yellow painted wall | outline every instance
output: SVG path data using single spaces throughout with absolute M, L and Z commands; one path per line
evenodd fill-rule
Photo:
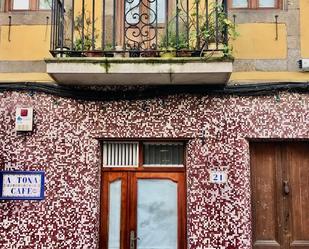
M 53 79 L 46 73 L 33 73 L 29 72 L 31 73 L 0 73 L 0 84 L 3 83 L 12 83 L 21 82 L 19 83 L 26 82 L 32 82 L 45 83 L 49 83 L 53 84 L 55 83 Z
M 233 82 L 242 83 L 247 83 L 266 82 L 300 82 L 309 81 L 309 74 L 305 72 L 267 72 L 259 71 L 261 72 L 254 71 L 250 71 L 252 72 L 233 72 L 230 78 L 229 83 L 235 83 Z
M 100 49 L 101 48 L 101 44 L 102 36 L 101 37 L 102 31 L 102 9 L 103 9 L 102 5 L 102 1 L 95 1 L 95 13 L 94 17 L 95 23 L 95 28 L 96 44 L 95 42 L 96 49 Z M 89 19 L 91 23 L 89 25 L 85 24 L 85 36 L 87 33 L 87 29 L 89 30 L 88 34 L 90 38 L 92 34 L 92 0 L 85 0 L 85 20 Z M 74 8 L 74 13 L 75 19 L 76 21 L 76 17 L 81 16 L 82 10 L 82 1 L 75 1 Z M 109 11 L 112 7 L 109 8 L 111 1 L 106 1 L 106 11 Z M 81 36 L 75 29 L 74 37 L 75 35 L 75 40 L 82 37 Z M 81 31 L 82 30 L 80 26 L 80 33 Z
M 235 41 L 232 41 L 233 50 L 233 54 L 236 59 L 286 59 L 287 55 L 287 33 L 285 24 L 278 24 L 278 40 L 276 40 L 276 28 L 275 24 L 263 23 L 249 23 L 247 24 L 239 24 L 236 29 L 239 34 Z
M 0 60 L 41 60 L 48 57 L 52 57 L 49 52 L 50 46 L 50 26 L 42 25 L 20 25 L 18 26 L 12 26 L 11 29 L 10 41 L 8 41 L 9 27 L 7 26 L 0 26 Z
M 301 51 L 301 56 L 304 58 L 308 58 L 309 56 L 309 0 L 300 0 L 300 27 Z

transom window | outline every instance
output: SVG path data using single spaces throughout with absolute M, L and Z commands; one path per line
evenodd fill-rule
M 10 11 L 35 10 L 51 10 L 52 0 L 7 0 L 5 3 L 5 9 L 6 11 Z
M 229 5 L 233 8 L 245 8 L 251 9 L 270 8 L 280 8 L 280 0 L 231 0 L 231 5 Z
M 131 142 L 123 141 L 125 142 L 113 141 L 104 141 L 102 147 L 103 163 L 103 167 L 114 167 L 118 168 L 129 167 L 184 167 L 184 142 Z
M 163 166 L 161 165 L 183 166 L 183 144 L 181 143 L 144 143 L 143 146 L 143 166 Z

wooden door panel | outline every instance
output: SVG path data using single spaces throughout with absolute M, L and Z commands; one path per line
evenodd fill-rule
M 126 172 L 111 172 L 107 173 L 103 173 L 102 182 L 103 192 L 102 190 L 101 199 L 102 204 L 101 225 L 100 248 L 108 249 L 109 248 L 108 244 L 109 240 L 109 219 L 112 218 L 109 214 L 111 211 L 109 206 L 111 197 L 110 194 L 110 185 L 115 182 L 119 180 L 121 181 L 121 200 L 120 223 L 120 249 L 124 249 L 128 248 L 127 243 L 128 239 L 126 231 L 127 219 L 127 208 L 126 210 L 128 199 L 128 176 Z
M 250 146 L 251 155 L 252 191 L 253 239 L 253 248 L 257 248 L 266 249 L 270 248 L 291 249 L 309 249 L 309 149 L 309 142 L 277 142 L 275 143 L 252 143 Z
M 281 177 L 282 171 L 276 166 L 280 157 L 280 147 L 274 144 L 268 143 L 255 143 L 251 148 L 251 166 L 252 198 L 253 233 L 253 248 L 258 249 L 279 248 L 283 248 L 282 234 L 280 232 L 281 222 L 280 211 L 282 203 L 278 195 L 278 191 L 280 185 L 277 179 Z
M 146 172 L 103 172 L 102 185 L 103 189 L 101 197 L 102 202 L 101 215 L 101 231 L 100 248 L 103 249 L 115 248 L 124 249 L 128 249 L 132 248 L 130 237 L 131 232 L 134 232 L 134 237 L 136 237 L 137 225 L 137 219 L 138 181 L 139 179 L 154 180 L 167 179 L 176 184 L 177 192 L 177 228 L 175 236 L 177 232 L 177 249 L 184 249 L 186 244 L 185 241 L 185 201 L 184 174 L 183 172 L 175 173 L 163 172 L 165 173 L 155 172 L 150 173 Z M 120 213 L 120 227 L 119 232 L 120 236 L 120 240 L 119 246 L 114 244 L 110 245 L 109 243 L 110 231 L 109 227 L 111 215 L 110 214 L 115 210 L 111 210 L 110 202 L 112 198 L 110 195 L 112 195 L 111 187 L 113 183 L 118 182 L 118 191 L 119 189 L 119 181 L 121 181 L 121 207 L 119 211 Z M 137 239 L 134 242 L 133 248 L 136 249 Z
M 138 200 L 138 195 L 137 197 L 138 189 L 138 180 L 143 179 L 143 180 L 147 179 L 164 180 L 170 180 L 177 184 L 177 225 L 177 242 L 178 240 L 177 247 L 179 249 L 184 249 L 186 244 L 185 229 L 186 229 L 185 224 L 186 224 L 185 219 L 186 215 L 185 204 L 185 199 L 184 174 L 182 173 L 166 173 L 168 172 L 162 173 L 158 172 L 154 173 L 137 172 L 132 174 L 131 183 L 133 193 L 132 196 L 132 210 L 131 212 L 135 215 L 131 215 L 130 220 L 131 225 L 131 229 L 137 231 L 137 222 L 138 218 L 137 216 L 138 204 L 137 206 Z
M 287 147 L 287 161 L 289 168 L 289 182 L 290 187 L 289 200 L 290 200 L 289 207 L 291 216 L 289 239 L 291 249 L 309 249 L 309 143 L 300 143 L 289 144 Z

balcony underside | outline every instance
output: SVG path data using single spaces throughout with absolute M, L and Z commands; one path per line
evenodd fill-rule
M 223 61 L 222 59 L 209 61 L 202 58 L 112 58 L 55 58 L 46 60 L 47 66 L 47 72 L 58 84 L 79 85 L 145 85 L 196 84 L 210 84 L 214 85 L 227 83 L 232 72 L 232 62 L 229 60 Z

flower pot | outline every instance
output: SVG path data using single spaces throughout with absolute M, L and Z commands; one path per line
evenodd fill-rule
M 203 57 L 204 56 L 204 52 L 203 52 L 200 50 L 195 50 L 197 51 L 193 51 L 191 54 L 191 57 Z
M 68 54 L 69 57 L 82 57 L 83 56 L 81 51 L 70 51 Z
M 104 52 L 104 56 L 107 57 L 114 57 L 114 53 L 112 52 Z
M 140 57 L 141 52 L 138 50 L 130 50 L 129 53 L 129 57 Z
M 55 53 L 57 58 L 63 57 L 67 57 L 69 52 L 67 51 L 71 50 L 67 47 L 65 47 L 59 48 L 61 47 L 57 48 L 56 49 L 57 52 Z
M 176 54 L 177 57 L 191 57 L 192 56 L 192 52 L 191 51 L 179 50 L 181 51 L 177 51 Z
M 85 54 L 86 57 L 103 57 L 103 55 L 102 51 L 98 51 L 95 50 L 91 51 L 86 51 Z
M 160 56 L 159 52 L 150 50 L 145 50 L 147 51 L 143 51 L 141 54 L 142 57 L 160 57 Z

